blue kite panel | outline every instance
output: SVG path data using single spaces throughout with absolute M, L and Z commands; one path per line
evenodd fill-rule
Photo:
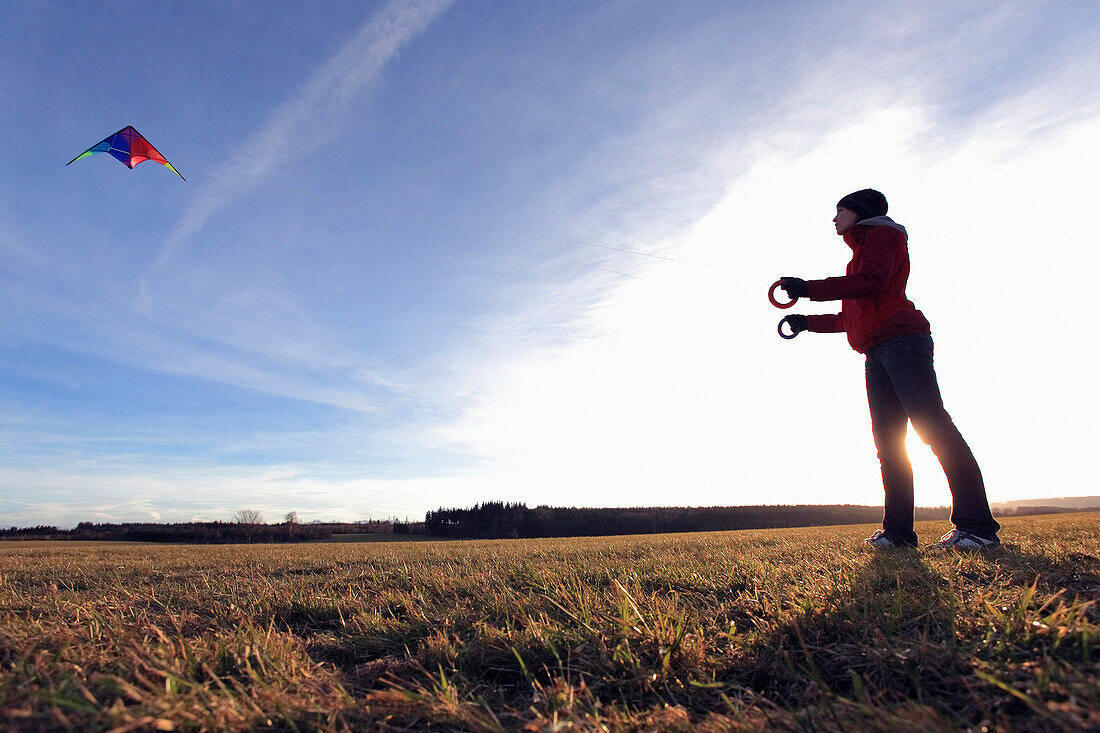
M 127 136 L 120 134 L 115 134 L 109 140 L 112 150 L 118 150 L 125 151 L 128 155 L 130 148 L 129 140 Z

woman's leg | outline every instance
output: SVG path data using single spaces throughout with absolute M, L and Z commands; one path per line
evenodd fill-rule
M 913 334 L 895 338 L 874 347 L 871 352 L 888 373 L 896 394 L 922 440 L 930 446 L 944 470 L 953 498 L 952 522 L 959 530 L 988 538 L 994 537 L 1000 528 L 990 511 L 981 472 L 972 452 L 944 407 L 934 369 L 932 340 L 930 336 Z
M 866 362 L 866 385 L 874 439 L 880 463 L 885 494 L 884 507 L 883 529 L 893 541 L 908 544 L 917 543 L 917 536 L 913 530 L 914 504 L 913 473 L 905 445 L 908 418 L 904 408 L 895 391 L 887 371 L 874 357 L 868 355 Z

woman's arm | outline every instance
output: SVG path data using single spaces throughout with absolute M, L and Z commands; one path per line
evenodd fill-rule
M 833 333 L 844 332 L 845 328 L 843 320 L 843 314 L 819 315 L 813 315 L 807 316 L 807 330 L 812 332 L 823 333 Z

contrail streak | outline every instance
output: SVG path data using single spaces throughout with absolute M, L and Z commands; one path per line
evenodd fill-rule
M 321 145 L 316 139 L 316 129 L 343 112 L 360 91 L 379 76 L 386 64 L 398 54 L 403 46 L 418 35 L 452 6 L 455 0 L 392 0 L 378 12 L 293 95 L 280 105 L 260 130 L 236 148 L 238 153 L 212 174 L 187 211 L 166 238 L 151 272 L 163 268 L 181 246 L 223 208 L 259 184 L 276 165 L 288 158 L 308 154 Z M 313 145 L 303 147 L 300 141 L 306 137 L 314 139 Z M 148 274 L 142 288 L 147 297 Z M 307 129 L 314 131 L 310 136 L 303 135 Z

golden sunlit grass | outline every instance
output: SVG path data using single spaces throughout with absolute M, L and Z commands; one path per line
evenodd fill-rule
M 868 526 L 580 539 L 261 546 L 171 546 L 0 542 L 0 724 L 10 728 L 249 730 L 254 728 L 342 730 L 751 730 L 770 728 L 814 730 L 1095 729 L 1100 726 L 1100 612 L 1100 514 L 1008 518 L 1001 551 L 973 555 L 904 551 L 874 554 L 860 543 Z M 928 542 L 948 528 L 941 522 L 917 527 Z

